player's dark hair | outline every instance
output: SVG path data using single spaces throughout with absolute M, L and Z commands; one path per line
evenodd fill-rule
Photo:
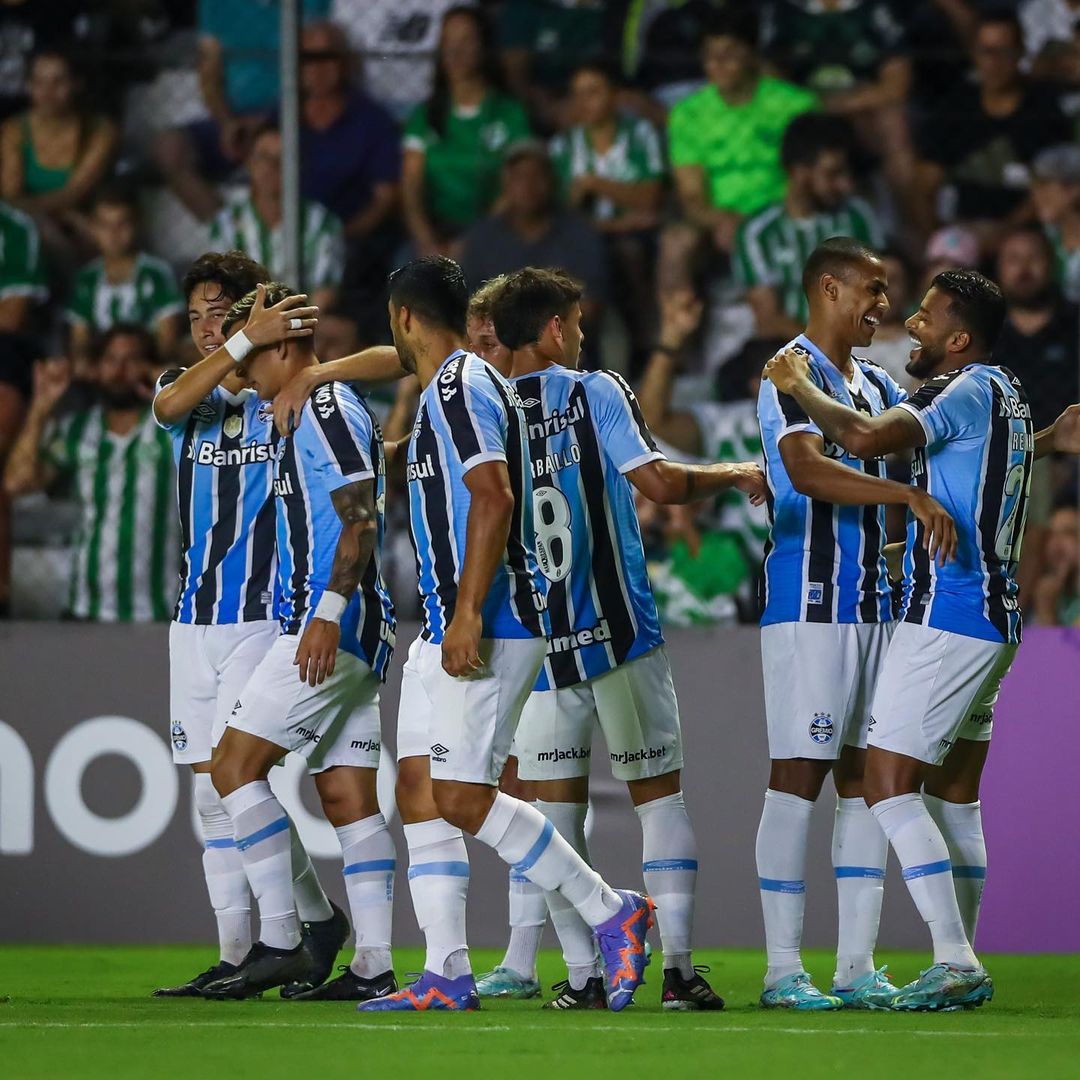
M 390 300 L 395 308 L 408 307 L 412 313 L 434 327 L 464 335 L 469 295 L 464 274 L 457 262 L 444 256 L 428 256 L 410 262 L 391 273 L 388 280 Z
M 119 337 L 132 337 L 137 338 L 145 358 L 152 365 L 157 364 L 159 360 L 159 354 L 156 340 L 153 334 L 141 324 L 132 322 L 116 322 L 96 337 L 93 345 L 92 353 L 94 360 L 100 360 L 112 342 Z
M 828 273 L 838 277 L 843 277 L 870 261 L 878 258 L 877 253 L 866 245 L 852 237 L 839 236 L 826 239 L 810 255 L 805 264 L 802 276 L 802 284 L 805 294 L 809 297 L 822 274 Z
M 489 17 L 479 8 L 467 5 L 460 5 L 448 9 L 442 18 L 442 27 L 451 17 L 466 17 L 473 21 L 480 40 L 480 55 L 479 68 L 481 77 L 489 91 L 502 91 L 504 87 L 503 71 L 500 63 L 493 26 Z M 445 135 L 451 104 L 448 75 L 442 53 L 440 29 L 440 42 L 437 51 L 432 91 L 425 106 L 427 123 L 441 137 Z
M 257 284 L 269 282 L 271 275 L 267 268 L 239 250 L 224 252 L 208 252 L 199 257 L 184 276 L 182 283 L 183 294 L 189 302 L 194 289 L 201 284 L 212 284 L 218 287 L 218 294 L 213 299 L 228 300 L 231 304 L 253 290 Z
M 583 294 L 583 288 L 580 282 L 561 270 L 527 267 L 508 275 L 502 286 L 491 302 L 491 314 L 496 334 L 500 342 L 512 350 L 537 342 L 552 317 L 566 318 L 575 304 L 579 303 Z
M 931 283 L 932 287 L 950 296 L 949 314 L 958 320 L 980 347 L 987 351 L 991 351 L 999 335 L 1006 316 L 1006 303 L 998 285 L 990 279 L 977 271 L 967 268 L 946 270 L 935 276 Z
M 816 163 L 822 153 L 828 151 L 842 152 L 850 159 L 854 143 L 853 131 L 850 123 L 841 117 L 818 112 L 809 112 L 796 116 L 788 125 L 781 140 L 780 161 L 785 172 L 789 172 L 796 166 L 803 165 L 810 166 Z
M 756 50 L 760 40 L 760 26 L 758 17 L 752 9 L 732 6 L 707 14 L 703 21 L 701 37 L 702 42 L 709 38 L 725 37 L 734 39 Z
M 246 323 L 257 297 L 256 288 L 252 289 L 232 304 L 222 323 L 222 332 L 227 335 L 238 323 Z M 267 281 L 265 285 L 265 306 L 270 307 L 282 301 L 293 293 L 289 286 L 277 281 Z

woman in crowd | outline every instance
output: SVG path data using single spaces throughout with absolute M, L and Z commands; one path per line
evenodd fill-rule
M 456 237 L 487 212 L 496 198 L 503 151 L 511 142 L 530 133 L 523 105 L 504 92 L 490 26 L 482 12 L 471 7 L 451 8 L 443 21 L 432 96 L 412 112 L 405 129 L 402 183 L 405 223 L 418 254 L 453 253 Z

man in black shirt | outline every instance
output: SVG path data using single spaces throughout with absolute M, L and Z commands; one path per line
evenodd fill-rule
M 922 137 L 924 166 L 931 197 L 946 183 L 955 190 L 955 218 L 974 227 L 985 251 L 990 251 L 1004 228 L 1030 217 L 1029 194 L 1030 164 L 1041 148 L 1070 139 L 1070 128 L 1050 87 L 1027 79 L 1019 69 L 1023 54 L 1023 35 L 1015 17 L 1006 14 L 984 17 L 975 34 L 972 51 L 976 82 L 942 101 Z

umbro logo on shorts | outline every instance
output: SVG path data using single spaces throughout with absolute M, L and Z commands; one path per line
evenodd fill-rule
M 438 742 L 430 747 L 430 752 L 433 760 L 439 762 L 445 763 L 445 756 L 450 749 Z

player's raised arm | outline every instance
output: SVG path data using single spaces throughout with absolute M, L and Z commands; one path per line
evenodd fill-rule
M 464 562 L 460 574 L 453 618 L 444 635 L 442 650 L 442 667 L 452 676 L 466 676 L 481 666 L 478 649 L 482 631 L 481 610 L 507 546 L 515 502 L 505 461 L 486 461 L 472 467 L 463 477 L 470 494 L 470 505 L 467 520 Z
M 301 680 L 314 687 L 333 674 L 340 636 L 340 618 L 359 585 L 370 561 L 377 541 L 378 521 L 375 503 L 375 480 L 371 478 L 358 481 L 336 489 L 331 494 L 332 502 L 342 524 L 328 584 L 311 619 L 300 640 L 295 658 Z
M 1067 407 L 1052 425 L 1035 434 L 1035 458 L 1039 459 L 1053 452 L 1074 454 L 1080 454 L 1080 404 L 1075 404 Z
M 183 371 L 157 391 L 152 407 L 155 419 L 162 425 L 168 427 L 180 422 L 208 396 L 218 385 L 253 349 L 292 338 L 311 336 L 317 323 L 318 307 L 306 306 L 307 296 L 302 294 L 289 296 L 269 308 L 265 307 L 265 286 L 259 283 L 256 287 L 257 297 L 246 324 L 221 347 Z
M 779 393 L 794 398 L 825 437 L 860 458 L 869 459 L 916 448 L 925 444 L 925 437 L 919 421 L 906 409 L 894 407 L 874 417 L 832 399 L 810 378 L 808 357 L 801 349 L 787 348 L 769 361 L 764 370 L 764 377 L 773 383 Z
M 402 364 L 394 346 L 372 346 L 357 353 L 310 367 L 289 382 L 275 398 L 273 404 L 275 425 L 280 435 L 285 436 L 298 427 L 301 421 L 304 405 L 317 387 L 331 381 L 377 384 L 396 381 L 411 373 Z

